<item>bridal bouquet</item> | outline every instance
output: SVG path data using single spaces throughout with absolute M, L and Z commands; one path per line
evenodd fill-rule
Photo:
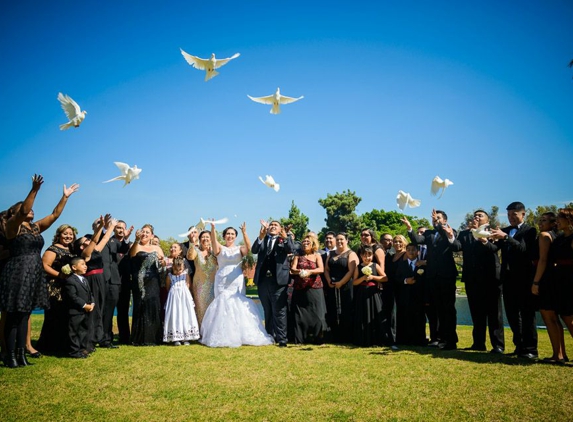
M 367 267 L 363 267 L 361 271 L 363 275 L 368 276 L 372 275 L 372 268 L 368 266 Z

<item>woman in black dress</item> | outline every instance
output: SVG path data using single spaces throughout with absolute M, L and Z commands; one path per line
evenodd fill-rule
M 32 188 L 24 201 L 13 205 L 5 215 L 0 227 L 7 241 L 7 246 L 10 251 L 10 257 L 0 276 L 0 310 L 6 311 L 5 338 L 7 352 L 4 361 L 5 365 L 11 368 L 29 365 L 25 353 L 26 338 L 30 313 L 34 309 L 40 307 L 45 308 L 49 307 L 48 294 L 41 257 L 41 253 L 44 243 L 41 233 L 50 227 L 61 214 L 70 195 L 78 189 L 80 185 L 74 184 L 67 188 L 64 184 L 63 195 L 51 214 L 33 223 L 34 213 L 32 209 L 37 194 L 43 183 L 42 175 L 35 175 L 32 179 Z
M 162 343 L 163 333 L 160 308 L 160 272 L 163 268 L 164 254 L 160 247 L 152 244 L 153 232 L 153 226 L 146 224 L 136 234 L 136 239 L 130 250 L 130 254 L 132 266 L 133 298 L 133 311 L 131 341 L 134 345 L 158 345 Z
M 358 256 L 348 246 L 348 237 L 346 233 L 341 232 L 336 235 L 336 250 L 330 251 L 326 264 L 325 272 L 325 276 L 328 286 L 326 290 L 325 295 L 327 310 L 326 320 L 330 331 L 330 341 L 334 343 L 352 343 L 353 317 L 353 287 L 352 278 L 356 267 L 359 261 Z
M 62 272 L 62 268 L 66 266 L 74 255 L 71 249 L 75 240 L 76 233 L 74 228 L 68 224 L 63 224 L 57 228 L 52 243 L 44 253 L 42 257 L 42 262 L 47 279 L 50 308 L 44 311 L 44 320 L 40 336 L 37 345 L 38 349 L 45 354 L 50 353 L 61 355 L 68 353 L 68 307 L 63 298 L 63 288 L 70 273 Z

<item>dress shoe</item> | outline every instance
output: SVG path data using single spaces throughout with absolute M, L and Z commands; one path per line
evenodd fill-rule
M 14 351 L 13 351 L 6 354 L 3 360 L 4 361 L 4 365 L 9 368 L 15 368 L 19 367 L 18 363 L 16 359 L 16 355 Z
M 439 347 L 439 342 L 437 341 L 432 341 L 427 344 L 428 347 Z
M 279 342 L 281 343 L 278 343 L 278 347 L 285 347 L 285 348 L 287 347 L 287 343 L 283 342 Z
M 521 358 L 531 360 L 537 360 L 538 356 L 532 353 L 523 353 L 518 355 L 520 359 Z
M 490 349 L 490 353 L 495 354 L 502 354 L 504 353 L 504 349 L 503 349 L 499 347 L 494 347 L 491 351 Z
M 400 350 L 398 346 L 394 345 L 390 346 L 391 350 L 394 351 L 398 351 Z
M 542 363 L 552 364 L 557 365 L 565 365 L 565 360 L 563 359 L 558 359 L 550 357 L 546 357 L 539 361 Z
M 18 364 L 18 366 L 28 366 L 33 365 L 27 360 L 26 355 L 25 348 L 20 348 L 16 349 L 16 360 Z
M 104 348 L 114 349 L 118 349 L 120 347 L 112 343 L 108 343 L 100 346 Z
M 446 343 L 440 343 L 438 347 L 439 347 L 440 350 L 455 350 L 457 349 L 457 345 L 456 344 Z
M 88 356 L 82 353 L 78 353 L 80 354 L 73 354 L 69 356 L 70 358 L 79 359 L 86 359 L 87 357 Z
M 184 343 L 183 341 L 183 346 L 189 346 L 190 344 L 190 342 L 186 341 Z

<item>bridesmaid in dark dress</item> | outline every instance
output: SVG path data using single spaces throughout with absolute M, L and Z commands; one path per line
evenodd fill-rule
M 131 336 L 131 342 L 135 345 L 158 345 L 162 343 L 163 333 L 161 320 L 160 289 L 160 272 L 163 267 L 164 255 L 160 247 L 151 243 L 153 236 L 153 227 L 147 223 L 136 234 L 136 239 L 130 250 L 132 268 L 133 296 L 133 312 Z
M 374 257 L 374 249 L 370 246 L 362 245 L 359 250 L 359 254 L 361 262 L 355 269 L 353 278 L 354 290 L 354 322 L 353 343 L 358 346 L 367 347 L 383 344 L 383 339 L 382 300 L 379 288 L 379 283 L 388 280 L 382 268 L 379 264 L 373 261 Z
M 52 243 L 44 253 L 42 257 L 42 262 L 47 279 L 50 308 L 44 311 L 44 320 L 40 336 L 37 345 L 38 349 L 45 354 L 65 355 L 69 351 L 68 342 L 68 307 L 64 301 L 62 295 L 62 291 L 69 273 L 62 272 L 62 268 L 68 264 L 74 255 L 70 249 L 75 240 L 75 229 L 66 223 L 57 228 Z
M 330 251 L 329 256 L 326 262 L 325 275 L 328 287 L 325 294 L 327 311 L 326 319 L 329 330 L 329 341 L 336 343 L 352 343 L 353 315 L 353 287 L 352 278 L 356 267 L 359 261 L 358 256 L 348 246 L 348 238 L 347 234 L 341 232 L 336 235 L 336 250 Z
M 294 342 L 298 344 L 321 344 L 323 340 L 323 334 L 327 327 L 325 318 L 326 308 L 324 297 L 322 280 L 320 275 L 324 272 L 322 257 L 318 252 L 319 244 L 316 236 L 308 235 L 303 238 L 300 251 L 292 260 L 290 273 L 294 276 L 293 291 L 291 305 L 294 323 Z
M 78 189 L 80 185 L 74 184 L 67 188 L 64 184 L 63 195 L 51 214 L 34 223 L 34 213 L 32 209 L 36 196 L 43 183 L 43 177 L 35 174 L 32 180 L 32 188 L 24 201 L 16 204 L 9 209 L 0 223 L 3 235 L 7 240 L 7 246 L 10 251 L 10 257 L 0 276 L 0 310 L 6 312 L 5 332 L 6 354 L 4 360 L 5 367 L 13 368 L 29 365 L 25 353 L 26 338 L 30 313 L 34 309 L 40 307 L 45 308 L 49 307 L 48 294 L 41 257 L 41 253 L 44 243 L 41 233 L 50 227 L 61 214 L 70 195 Z

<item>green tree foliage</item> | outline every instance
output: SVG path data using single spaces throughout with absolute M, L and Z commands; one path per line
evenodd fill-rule
M 490 227 L 495 228 L 501 227 L 501 223 L 500 223 L 498 214 L 499 212 L 499 207 L 495 205 L 491 207 L 489 212 L 484 209 L 489 214 L 490 218 Z M 469 222 L 473 220 L 473 215 L 477 209 L 465 215 L 464 221 L 460 224 L 459 231 L 467 229 Z
M 530 225 L 535 227 L 540 216 L 547 212 L 553 212 L 557 214 L 559 208 L 573 208 L 573 201 L 562 206 L 555 205 L 541 206 L 537 206 L 535 210 L 528 208 L 526 211 L 525 222 Z
M 291 229 L 295 236 L 295 239 L 300 240 L 307 234 L 308 228 L 309 218 L 301 212 L 299 208 L 295 204 L 293 200 L 289 211 L 288 218 L 281 218 L 280 223 L 284 226 L 292 225 L 292 229 Z
M 356 208 L 362 199 L 353 192 L 349 190 L 340 193 L 335 193 L 334 195 L 328 194 L 326 198 L 318 200 L 319 204 L 326 210 L 326 226 L 321 231 L 319 238 L 322 239 L 327 231 L 342 232 L 346 232 L 351 238 L 355 238 L 359 232 L 362 224 L 361 219 L 355 212 Z
M 375 231 L 379 240 L 380 236 L 385 233 L 389 233 L 394 236 L 400 234 L 407 236 L 407 229 L 401 220 L 405 215 L 395 211 L 386 211 L 382 210 L 374 210 L 365 213 L 361 216 L 362 220 L 362 228 L 369 228 Z M 414 216 L 406 216 L 412 225 L 414 230 L 421 226 L 426 227 L 431 227 L 430 223 L 427 219 Z

